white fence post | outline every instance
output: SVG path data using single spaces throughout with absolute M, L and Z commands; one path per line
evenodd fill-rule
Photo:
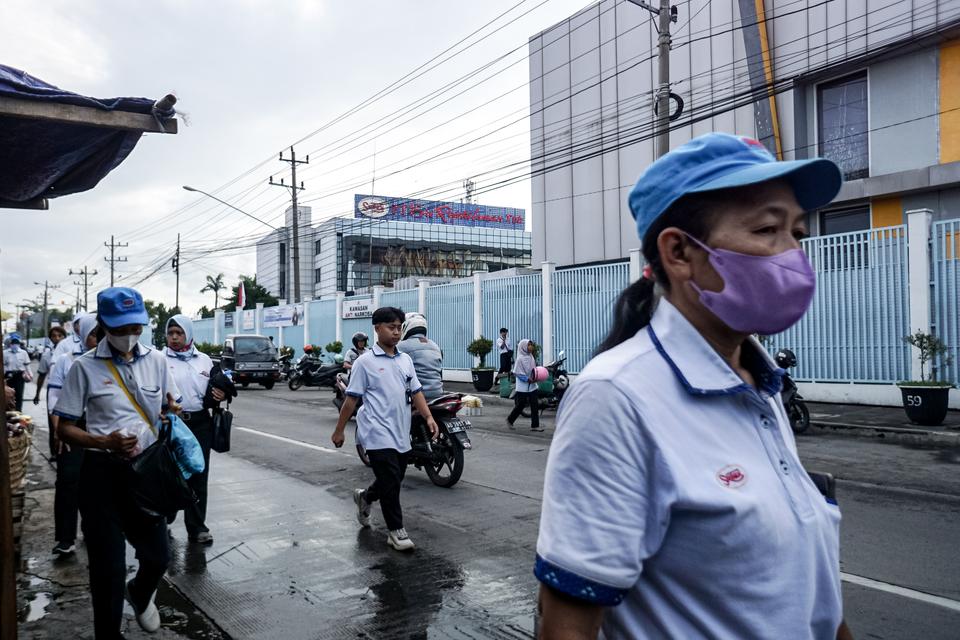
M 427 290 L 429 286 L 429 281 L 424 279 L 418 280 L 418 310 L 422 315 L 426 316 L 427 310 Z
M 931 327 L 930 244 L 932 221 L 932 210 L 928 209 L 907 210 L 909 306 L 909 327 L 911 333 L 918 331 L 929 332 Z M 911 347 L 911 379 L 920 381 L 921 373 L 919 351 Z
M 343 306 L 345 295 L 343 291 L 337 291 L 336 296 L 335 323 L 336 330 L 335 333 L 336 337 L 336 341 L 342 342 L 343 334 L 342 320 Z
M 263 323 L 262 325 L 264 303 L 256 303 L 255 314 L 255 333 L 260 334 L 263 329 Z
M 629 271 L 629 280 L 631 284 L 638 281 L 642 278 L 643 262 L 643 257 L 640 249 L 631 249 L 629 255 L 630 262 Z
M 278 348 L 283 348 L 285 345 L 284 340 L 285 326 L 278 326 Z
M 482 303 L 482 284 L 483 272 L 474 272 L 473 277 L 473 336 L 475 339 L 482 336 L 483 328 Z M 474 367 L 479 366 L 479 359 L 474 357 Z
M 381 302 L 384 289 L 384 285 L 377 285 L 372 288 L 372 298 L 373 306 L 374 310 L 375 310 L 381 307 Z
M 306 299 L 303 304 L 303 315 L 302 319 L 303 327 L 302 326 L 303 334 L 303 345 L 311 344 L 310 341 L 310 319 L 311 299 Z
M 540 363 L 546 363 L 553 360 L 553 284 L 553 277 L 556 265 L 552 262 L 543 262 L 541 270 L 542 278 L 542 345 Z
M 223 342 L 223 338 L 221 328 L 224 322 L 224 311 L 219 309 L 214 312 L 214 333 L 213 338 L 214 344 L 220 344 Z

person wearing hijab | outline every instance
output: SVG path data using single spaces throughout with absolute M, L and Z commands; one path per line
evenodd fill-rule
M 212 419 L 210 408 L 203 401 L 209 390 L 212 398 L 216 404 L 225 399 L 225 393 L 216 387 L 210 388 L 211 374 L 214 367 L 210 357 L 197 350 L 194 344 L 192 322 L 186 315 L 178 314 L 171 317 L 166 324 L 166 353 L 168 367 L 177 387 L 182 393 L 182 418 L 200 443 L 203 453 L 205 465 L 204 471 L 190 476 L 188 483 L 197 496 L 197 502 L 183 513 L 189 541 L 202 544 L 212 544 L 213 537 L 205 523 L 208 491 L 209 462 L 212 439 Z
M 52 397 L 53 402 L 47 406 L 52 416 L 53 445 L 57 458 L 54 513 L 55 519 L 55 545 L 52 551 L 54 556 L 65 557 L 74 554 L 78 520 L 79 482 L 84 453 L 82 448 L 69 446 L 61 441 L 57 429 L 59 418 L 53 413 L 61 387 L 76 359 L 86 351 L 95 348 L 100 337 L 96 314 L 85 314 L 78 319 L 78 329 L 76 333 L 80 340 L 78 349 L 58 357 L 53 367 L 48 388 L 48 403 Z M 76 422 L 79 427 L 85 428 L 85 420 L 83 416 Z
M 543 431 L 539 424 L 539 409 L 538 384 L 531 379 L 536 367 L 536 358 L 531 354 L 536 344 L 531 340 L 525 339 L 518 342 L 518 356 L 513 368 L 513 373 L 516 379 L 515 406 L 507 418 L 510 428 L 514 429 L 514 424 L 525 406 L 529 406 L 531 413 L 531 431 Z

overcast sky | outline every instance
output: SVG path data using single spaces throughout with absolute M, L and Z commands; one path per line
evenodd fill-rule
M 52 200 L 47 212 L 0 211 L 0 292 L 4 307 L 42 293 L 32 282 L 46 280 L 63 286 L 52 301 L 73 303 L 76 286 L 67 269 L 97 269 L 90 295 L 110 283 L 104 243 L 112 235 L 131 246 L 118 252 L 129 260 L 119 266 L 120 284 L 132 284 L 158 270 L 138 287 L 147 298 L 172 305 L 175 285 L 169 262 L 179 232 L 184 242 L 179 301 L 188 314 L 213 303 L 213 295 L 198 293 L 208 274 L 224 273 L 229 282 L 255 271 L 254 239 L 269 228 L 211 200 L 181 190 L 181 184 L 217 192 L 218 196 L 275 225 L 281 222 L 287 190 L 266 185 L 269 176 L 288 175 L 289 166 L 274 160 L 278 152 L 296 141 L 298 156 L 311 155 L 311 164 L 297 172 L 308 188 L 300 197 L 313 208 L 313 221 L 352 213 L 354 192 L 369 193 L 376 166 L 376 194 L 461 199 L 460 181 L 529 158 L 527 39 L 585 6 L 587 0 L 426 0 L 349 2 L 345 0 L 158 0 L 148 3 L 113 0 L 4 0 L 0 5 L 0 61 L 68 90 L 96 97 L 177 95 L 184 118 L 178 136 L 145 135 L 129 158 L 92 191 Z M 386 96 L 382 90 L 518 3 L 516 8 L 451 53 L 489 34 L 493 35 Z M 528 181 L 479 195 L 479 203 L 531 209 Z M 373 95 L 380 98 L 371 106 L 310 136 L 333 119 Z M 509 173 L 487 173 L 476 180 L 480 190 Z M 451 90 L 443 90 L 451 83 L 498 59 Z M 410 169 L 406 168 L 445 151 L 441 159 Z

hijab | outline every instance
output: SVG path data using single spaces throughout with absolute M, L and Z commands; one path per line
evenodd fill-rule
M 518 356 L 514 365 L 513 370 L 514 375 L 529 378 L 536 366 L 536 360 L 529 350 L 530 339 L 523 339 L 518 344 Z
M 167 347 L 167 354 L 183 360 L 189 359 L 195 356 L 195 349 L 193 339 L 192 321 L 185 314 L 177 314 L 170 317 L 166 323 L 165 334 L 173 326 L 181 327 L 185 335 L 185 346 L 178 350 Z

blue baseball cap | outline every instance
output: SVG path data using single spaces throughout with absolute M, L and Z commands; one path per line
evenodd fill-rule
M 149 320 L 141 294 L 134 289 L 125 287 L 111 287 L 99 292 L 97 298 L 97 312 L 100 319 L 107 327 L 114 328 L 134 324 L 146 325 Z
M 761 142 L 751 138 L 723 133 L 708 133 L 693 139 L 659 158 L 645 170 L 630 193 L 628 200 L 631 212 L 637 224 L 638 234 L 641 240 L 653 222 L 669 209 L 672 204 L 685 195 L 757 184 L 777 179 L 785 179 L 792 187 L 798 204 L 807 211 L 825 206 L 835 198 L 842 184 L 842 174 L 836 164 L 829 160 L 821 158 L 790 161 L 777 161 Z
M 11 343 L 16 342 L 20 343 L 22 340 L 21 336 L 17 333 L 12 333 L 9 337 L 9 342 Z

